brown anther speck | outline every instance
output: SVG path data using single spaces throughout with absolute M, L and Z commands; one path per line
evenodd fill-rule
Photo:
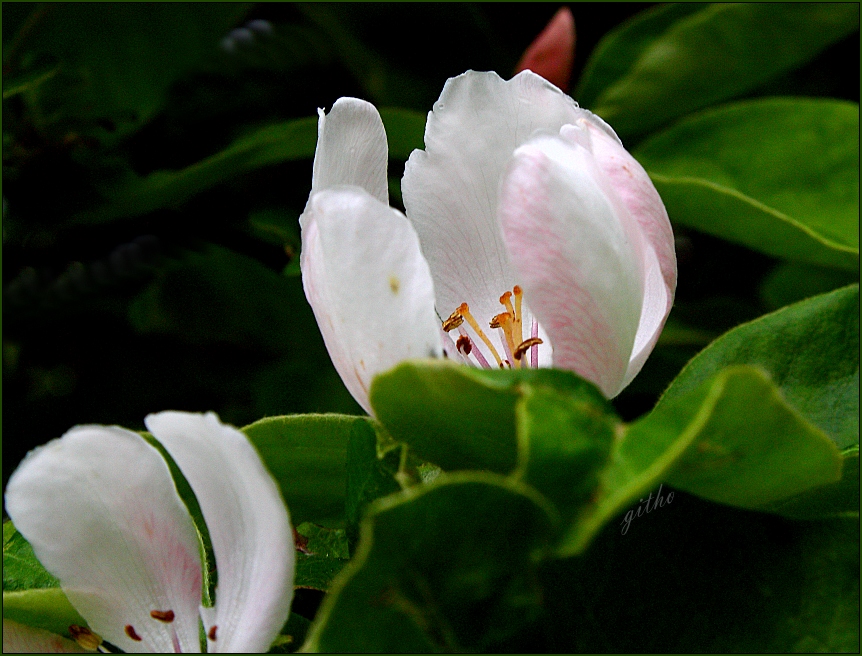
M 125 625 L 124 629 L 127 636 L 135 641 L 142 641 L 142 639 L 137 633 L 132 625 Z
M 213 625 L 209 630 L 207 635 L 210 640 L 212 641 L 216 641 L 217 625 Z
M 162 622 L 166 623 L 170 623 L 174 621 L 175 615 L 173 611 L 171 610 L 162 611 L 158 610 L 152 610 L 150 613 L 151 617 Z
M 460 335 L 456 343 L 456 347 L 458 351 L 467 355 L 471 354 L 472 348 L 472 343 L 469 337 L 465 335 Z

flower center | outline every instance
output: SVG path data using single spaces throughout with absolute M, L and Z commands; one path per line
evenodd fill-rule
M 469 363 L 471 355 L 478 365 L 488 369 L 492 367 L 474 341 L 474 336 L 482 341 L 495 360 L 499 368 L 522 368 L 526 366 L 538 367 L 538 345 L 544 343 L 538 337 L 538 325 L 535 319 L 531 319 L 530 336 L 524 339 L 522 306 L 523 292 L 519 285 L 515 285 L 512 291 L 506 291 L 498 300 L 505 310 L 493 317 L 489 323 L 489 328 L 499 330 L 502 355 L 494 346 L 490 338 L 480 326 L 471 312 L 467 303 L 462 303 L 442 324 L 443 332 L 448 333 L 457 329 L 459 334 L 458 339 L 451 344 Z M 464 326 L 465 321 L 475 336 L 470 335 Z M 528 365 L 524 357 L 528 350 L 530 354 L 530 361 Z

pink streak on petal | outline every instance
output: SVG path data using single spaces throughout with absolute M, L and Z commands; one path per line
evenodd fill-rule
M 570 239 L 555 213 L 552 184 L 553 164 L 542 151 L 521 149 L 518 164 L 510 169 L 503 187 L 500 207 L 503 231 L 513 262 L 518 263 L 525 290 L 533 310 L 541 320 L 543 328 L 551 338 L 554 351 L 554 366 L 571 370 L 598 385 L 609 398 L 617 393 L 628 362 L 628 353 L 621 353 L 616 332 L 605 316 L 604 310 L 590 292 L 585 283 L 584 275 L 573 263 L 563 244 Z
M 525 70 L 531 70 L 554 84 L 563 91 L 567 91 L 570 84 L 575 53 L 576 36 L 574 19 L 569 8 L 564 6 L 560 8 L 545 28 L 526 50 L 515 69 L 515 74 Z
M 589 134 L 589 147 L 599 168 L 605 175 L 607 183 L 613 188 L 618 200 L 634 219 L 643 236 L 644 251 L 643 258 L 645 289 L 640 323 L 632 354 L 623 385 L 627 385 L 638 373 L 657 342 L 673 303 L 677 278 L 677 269 L 673 231 L 663 202 L 645 170 L 631 155 L 596 122 L 582 121 Z M 564 138 L 575 139 L 578 132 L 567 128 L 560 133 Z

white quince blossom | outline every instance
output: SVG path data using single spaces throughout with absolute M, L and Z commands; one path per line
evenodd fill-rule
M 378 112 L 369 102 L 341 97 L 326 116 L 321 109 L 310 199 L 301 218 L 303 285 L 334 364 L 351 393 L 369 414 L 368 391 L 372 377 L 409 358 L 441 357 L 481 367 L 552 366 L 571 370 L 596 384 L 609 399 L 619 393 L 640 370 L 656 342 L 674 301 L 676 265 L 672 230 L 663 203 L 645 171 L 625 149 L 611 127 L 541 77 L 527 70 L 506 82 L 493 72 L 468 72 L 447 81 L 426 122 L 425 149 L 412 152 L 401 184 L 406 215 L 388 206 L 386 135 Z
M 291 522 L 277 485 L 248 439 L 235 428 L 222 424 L 214 413 L 164 412 L 147 416 L 144 423 L 178 466 L 194 492 L 209 532 L 217 569 L 215 604 L 210 609 L 202 606 L 201 542 L 188 510 L 179 496 L 164 457 L 139 434 L 116 426 L 81 425 L 30 453 L 11 476 L 6 491 L 6 509 L 16 528 L 30 542 L 39 561 L 58 579 L 71 604 L 89 624 L 89 629 L 71 628 L 80 645 L 95 648 L 101 638 L 127 652 L 201 652 L 201 626 L 210 652 L 266 652 L 288 618 L 293 592 L 295 553 Z M 19 645 L 42 640 L 39 633 L 9 625 Z

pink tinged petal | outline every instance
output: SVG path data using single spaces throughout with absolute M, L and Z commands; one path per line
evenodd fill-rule
M 199 607 L 201 596 L 201 567 L 197 534 L 187 510 L 178 495 L 164 458 L 138 434 L 118 427 L 80 426 L 29 454 L 9 480 L 6 495 L 7 510 L 19 532 L 30 542 L 40 562 L 59 579 L 66 595 L 94 632 L 127 652 L 174 652 L 177 639 L 183 651 L 199 651 Z M 155 620 L 152 611 L 173 611 L 175 618 L 170 624 Z
M 306 210 L 302 234 L 302 262 L 303 284 L 334 365 L 353 396 L 367 412 L 372 413 L 367 394 L 373 377 L 409 358 L 443 357 L 439 323 L 434 310 L 434 291 L 428 266 L 422 255 L 416 233 L 404 215 L 375 199 L 362 189 L 352 187 L 321 192 L 312 197 Z
M 163 412 L 145 417 L 146 426 L 171 455 L 188 481 L 198 501 L 212 541 L 218 576 L 214 609 L 202 609 L 205 632 L 217 639 L 208 639 L 208 652 L 266 652 L 287 619 L 293 594 L 295 552 L 290 521 L 278 487 L 247 438 L 235 428 L 222 424 L 214 413 L 200 414 L 177 412 Z
M 447 81 L 426 125 L 424 151 L 414 151 L 407 162 L 402 187 L 407 216 L 416 229 L 433 277 L 438 311 L 444 318 L 465 301 L 478 321 L 486 323 L 502 309 L 498 301 L 500 295 L 520 283 L 511 267 L 498 222 L 497 210 L 500 181 L 512 153 L 538 129 L 558 131 L 561 127 L 586 115 L 569 96 L 536 74 L 526 70 L 505 82 L 495 73 L 469 72 Z
M 622 387 L 635 339 L 641 311 L 643 289 L 640 234 L 633 219 L 622 211 L 589 152 L 558 137 L 539 135 L 517 150 L 503 184 L 500 215 L 505 238 L 533 311 L 553 345 L 554 366 L 572 370 L 597 384 L 607 397 L 615 396 Z
M 352 185 L 361 187 L 380 201 L 388 204 L 388 182 L 387 178 L 388 144 L 384 127 L 377 109 L 368 102 L 354 98 L 339 98 L 327 115 L 319 109 L 318 141 L 313 166 L 312 193 L 340 185 Z
M 95 651 L 83 649 L 75 642 L 61 636 L 42 629 L 32 627 L 4 618 L 3 623 L 3 653 L 95 653 Z
M 530 70 L 546 79 L 564 91 L 567 91 L 570 83 L 575 53 L 575 42 L 576 38 L 574 18 L 569 7 L 562 6 L 548 24 L 527 49 L 515 69 L 516 73 L 525 70 Z
M 591 149 L 598 165 L 625 208 L 634 219 L 643 235 L 645 276 L 645 289 L 640 323 L 624 386 L 637 375 L 656 343 L 672 306 L 676 287 L 677 271 L 673 232 L 666 210 L 658 193 L 645 170 L 621 145 L 618 140 L 609 136 L 604 129 L 607 124 L 591 120 L 582 124 L 583 130 L 564 128 L 563 137 L 569 137 L 576 132 L 585 132 L 590 135 Z

